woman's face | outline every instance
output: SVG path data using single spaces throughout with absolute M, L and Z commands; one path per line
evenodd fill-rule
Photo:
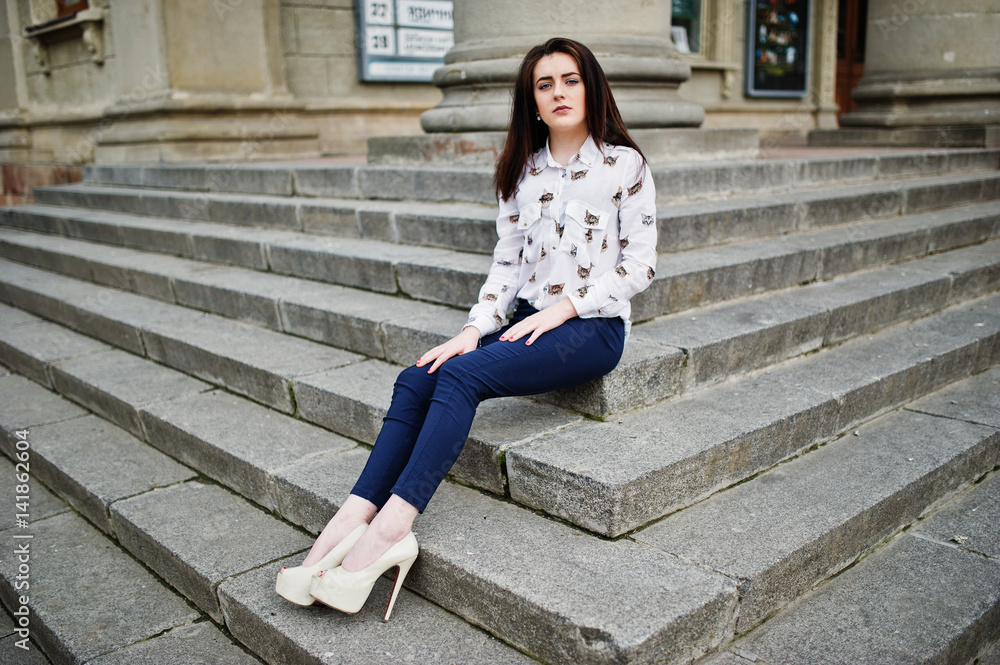
M 533 74 L 534 98 L 542 121 L 554 132 L 586 130 L 586 114 L 585 89 L 579 67 L 574 58 L 567 54 L 557 52 L 542 57 L 535 66 Z

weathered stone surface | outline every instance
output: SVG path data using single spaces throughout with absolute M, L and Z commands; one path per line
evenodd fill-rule
M 967 662 L 976 655 L 978 645 L 995 638 L 1000 619 L 1000 565 L 974 554 L 910 536 L 904 535 L 859 563 L 848 572 L 834 579 L 785 612 L 769 620 L 765 626 L 737 643 L 740 649 L 755 654 L 762 662 L 780 664 L 819 662 L 835 664 L 881 664 L 889 662 L 950 663 Z
M 957 545 L 959 549 L 980 554 L 995 560 L 1000 560 L 1000 529 L 996 529 L 996 521 L 1000 513 L 1000 475 L 994 472 L 980 483 L 970 488 L 934 513 L 915 527 L 911 533 L 951 546 Z M 998 394 L 994 389 L 993 398 Z
M 970 374 L 976 365 L 981 340 L 986 348 L 993 348 L 1000 333 L 1000 303 L 995 295 L 875 337 L 844 344 L 825 353 L 792 360 L 765 374 L 720 386 L 621 417 L 617 423 L 591 423 L 512 449 L 506 457 L 511 496 L 516 500 L 607 535 L 617 535 L 691 503 L 852 426 Z
M 318 605 L 303 607 L 287 602 L 273 592 L 274 577 L 282 565 L 299 565 L 302 557 L 296 556 L 227 580 L 218 587 L 227 624 L 235 637 L 269 662 L 366 663 L 387 665 L 404 662 L 450 665 L 457 662 L 481 663 L 485 665 L 528 665 L 535 661 L 496 639 L 405 589 L 400 594 L 388 624 L 380 621 L 391 590 L 391 582 L 385 578 L 379 581 L 363 609 L 357 615 L 349 615 Z
M 290 414 L 294 409 L 290 391 L 291 380 L 295 377 L 357 361 L 357 356 L 326 346 L 206 314 L 201 320 L 185 322 L 179 325 L 152 324 L 143 331 L 149 357 L 170 366 L 190 373 L 216 385 L 221 385 Z
M 35 426 L 77 418 L 88 414 L 85 410 L 24 377 L 15 375 L 0 376 L 0 432 L 4 438 L 4 450 L 9 456 L 14 440 L 6 438 L 7 433 Z
M 984 200 L 984 189 L 988 187 L 999 178 L 995 172 L 980 174 L 958 174 L 936 178 L 933 182 L 926 185 L 910 188 L 906 193 L 906 198 L 903 208 L 903 213 L 909 213 L 980 202 Z
M 1000 436 L 995 429 L 903 411 L 858 428 L 855 435 L 850 435 L 677 513 L 641 531 L 634 538 L 741 581 L 740 608 L 737 632 L 744 633 L 802 592 L 841 569 L 920 516 L 931 505 L 1000 464 Z
M 357 167 L 350 166 L 325 165 L 321 167 L 312 167 L 300 166 L 293 170 L 295 192 L 299 195 L 313 197 L 343 197 L 354 198 L 358 196 L 357 179 Z
M 477 208 L 468 205 L 449 216 L 443 215 L 440 210 L 422 210 L 417 206 L 409 205 L 407 210 L 397 211 L 394 216 L 395 225 L 399 242 L 448 248 L 463 251 L 487 253 L 492 251 L 497 242 L 496 219 L 497 214 L 496 207 L 486 208 Z
M 403 365 L 412 364 L 426 351 L 446 341 L 459 333 L 468 319 L 468 312 L 422 304 L 418 307 L 405 309 L 395 308 L 390 312 L 391 316 L 380 324 L 384 333 L 384 356 L 386 360 Z
M 225 317 L 281 331 L 281 321 L 277 301 L 283 294 L 295 289 L 297 285 L 295 279 L 234 267 L 220 267 L 213 270 L 207 270 L 185 277 L 178 277 L 173 280 L 173 288 L 178 304 L 214 313 Z
M 291 554 L 309 546 L 312 539 L 222 488 L 190 481 L 117 502 L 112 507 L 112 517 L 119 542 L 218 622 L 224 621 L 216 593 L 216 586 L 225 579 Z
M 260 228 L 250 228 L 220 224 L 191 222 L 184 224 L 184 229 L 191 234 L 192 249 L 191 258 L 222 263 L 260 270 L 269 270 L 266 254 L 266 245 L 271 242 L 278 242 L 297 236 L 297 232 Z
M 22 518 L 29 523 L 55 515 L 69 510 L 67 504 L 63 501 L 38 480 L 29 475 L 29 506 L 28 517 Z M 15 467 L 15 462 L 0 456 L 0 491 L 4 491 L 4 496 L 10 497 L 11 507 L 15 508 L 16 497 L 20 495 L 16 488 L 20 483 L 16 475 L 25 472 L 22 466 Z M 0 531 L 16 527 L 18 510 L 9 510 L 0 515 Z M 31 464 L 31 453 L 29 447 L 27 464 Z M 5 613 L 0 615 L 0 619 L 9 619 Z M 28 438 L 29 446 L 32 439 L 29 431 Z M 8 632 L 0 631 L 0 633 L 7 636 Z M 5 449 L 4 452 L 10 454 L 11 450 Z M 9 434 L 9 430 L 4 431 Z
M 383 357 L 385 353 L 381 322 L 393 316 L 396 311 L 409 312 L 420 311 L 422 304 L 399 300 L 383 294 L 367 293 L 334 285 L 302 281 L 295 289 L 283 295 L 279 303 L 283 330 L 289 333 L 335 346 L 339 348 L 373 357 Z
M 13 657 L 18 659 L 9 661 L 12 665 L 50 665 L 50 662 L 38 648 L 32 640 L 27 643 L 27 649 L 22 650 L 22 637 L 15 633 L 4 638 L 0 639 L 0 653 L 4 654 L 4 657 Z
M 612 542 L 589 537 L 582 532 L 458 486 L 446 484 L 440 488 L 415 526 L 422 551 L 411 574 L 413 590 L 494 633 L 507 636 L 518 647 L 547 662 L 602 663 L 620 661 L 644 662 L 660 658 L 670 662 L 685 662 L 716 646 L 729 631 L 736 599 L 732 581 L 628 540 Z M 566 570 L 573 570 L 573 585 L 567 585 Z
M 85 406 L 89 410 L 111 421 L 140 438 L 144 438 L 140 420 L 139 410 L 150 404 L 212 389 L 210 385 L 181 373 L 120 350 L 109 350 L 55 363 L 50 370 L 55 391 Z
M 387 247 L 370 241 L 337 238 L 305 237 L 285 242 L 272 244 L 268 248 L 269 261 L 273 271 L 332 283 L 359 287 L 387 293 L 397 293 L 397 287 L 394 263 L 408 254 L 416 255 L 419 249 L 394 246 Z
M 260 195 L 287 196 L 293 195 L 293 171 L 283 165 L 229 164 L 230 165 L 208 166 L 205 170 L 206 187 L 213 192 L 227 192 Z M 158 178 L 164 187 L 172 187 L 169 183 Z M 150 174 L 157 169 L 147 169 L 147 180 Z
M 798 225 L 799 214 L 794 200 L 778 198 L 782 195 L 759 195 L 753 198 L 712 200 L 671 205 L 662 210 L 658 216 L 658 227 L 670 231 L 658 235 L 657 249 L 662 253 L 709 246 L 713 244 L 764 236 L 774 236 L 794 231 Z
M 5 331 L 20 325 L 37 323 L 42 320 L 26 311 L 0 304 L 0 329 Z
M 355 238 L 360 237 L 361 233 L 358 222 L 356 204 L 352 202 L 338 201 L 306 201 L 300 203 L 299 214 L 303 231 L 307 233 L 323 234 L 346 238 Z
M 84 336 L 52 323 L 36 319 L 35 322 L 25 322 L 20 325 L 4 323 L 0 325 L 0 358 L 6 365 L 45 386 L 52 386 L 47 366 L 60 360 L 106 351 L 109 347 L 91 338 Z M 6 308 L 10 311 L 21 311 Z
M 243 226 L 262 227 L 301 230 L 301 223 L 298 218 L 296 201 L 287 197 L 255 196 L 245 196 L 213 193 L 208 195 L 208 220 L 214 222 L 236 224 Z
M 215 479 L 264 507 L 273 510 L 277 509 L 277 500 L 270 493 L 273 472 L 287 465 L 331 452 L 343 451 L 355 447 L 354 443 L 334 434 L 231 394 L 220 391 L 212 391 L 146 406 L 141 414 L 148 441 L 156 447 L 209 477 Z
M 109 518 L 109 506 L 117 500 L 192 478 L 195 473 L 108 422 L 92 415 L 33 428 L 30 435 L 32 450 L 32 472 L 41 480 L 58 491 L 62 497 L 95 525 L 107 533 L 113 533 Z
M 32 524 L 26 535 L 34 536 L 29 542 L 31 585 L 30 601 L 32 637 L 55 662 L 84 662 L 108 652 L 157 635 L 171 628 L 189 623 L 199 616 L 184 600 L 167 588 L 139 563 L 74 513 L 64 513 Z M 3 578 L 0 594 L 8 607 L 19 605 L 13 586 L 17 563 L 14 557 L 4 557 L 0 562 L 0 574 Z
M 347 450 L 320 453 L 295 460 L 273 472 L 270 484 L 270 491 L 277 505 L 277 512 L 285 519 L 304 528 L 314 534 L 318 534 L 351 492 L 368 458 L 369 451 L 365 447 L 357 446 Z
M 160 665 L 164 663 L 212 663 L 218 665 L 256 665 L 261 662 L 236 645 L 209 621 L 183 626 L 179 626 L 153 638 L 104 655 L 88 662 L 88 665 Z
M 946 387 L 940 391 L 909 404 L 907 408 L 921 412 L 1000 428 L 1000 368 L 983 372 L 967 380 L 955 385 Z

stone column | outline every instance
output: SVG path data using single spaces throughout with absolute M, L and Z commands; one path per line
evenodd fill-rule
M 512 84 L 520 61 L 531 47 L 557 35 L 585 43 L 594 53 L 608 77 L 623 120 L 651 163 L 681 159 L 745 158 L 757 155 L 757 131 L 735 129 L 699 130 L 706 114 L 699 104 L 679 97 L 677 87 L 691 76 L 690 66 L 679 58 L 669 36 L 671 3 L 667 0 L 618 2 L 610 0 L 548 0 L 528 3 L 523 0 L 454 0 L 455 45 L 435 74 L 434 83 L 444 91 L 441 103 L 421 115 L 421 125 L 430 134 L 420 137 L 381 137 L 369 139 L 368 160 L 372 163 L 444 162 L 491 166 L 502 148 L 509 119 Z
M 867 40 L 864 75 L 853 94 L 858 108 L 840 119 L 844 138 L 857 137 L 860 141 L 899 144 L 978 145 L 997 140 L 996 129 L 986 129 L 1000 124 L 1000 4 L 996 0 L 871 0 L 868 11 Z
M 446 64 L 435 73 L 434 83 L 444 91 L 442 103 L 421 115 L 422 127 L 429 132 L 504 131 L 509 121 L 510 90 L 518 64 L 530 47 L 554 36 L 564 36 L 584 43 L 595 53 L 610 81 L 625 122 L 631 128 L 698 127 L 704 119 L 704 110 L 697 104 L 678 97 L 677 86 L 690 77 L 690 65 L 680 60 L 669 38 L 670 2 L 611 2 L 607 0 L 554 0 L 526 3 L 521 0 L 454 0 L 455 46 L 446 57 Z

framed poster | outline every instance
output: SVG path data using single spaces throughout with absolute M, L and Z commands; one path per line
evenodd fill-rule
M 746 95 L 753 97 L 804 97 L 808 90 L 808 65 L 809 41 L 810 0 L 751 0 L 747 3 L 746 66 Z
M 435 70 L 444 64 L 444 56 L 453 47 L 453 4 L 451 0 L 355 0 L 358 69 L 360 81 L 397 82 L 430 82 Z

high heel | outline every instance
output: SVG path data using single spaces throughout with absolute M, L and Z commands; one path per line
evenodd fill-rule
M 301 605 L 312 605 L 315 600 L 310 594 L 310 589 L 313 577 L 316 573 L 339 566 L 350 550 L 367 528 L 368 524 L 361 524 L 351 532 L 326 555 L 318 562 L 310 566 L 283 567 L 277 577 L 275 589 L 276 593 L 294 603 Z
M 356 613 L 362 608 L 379 577 L 388 570 L 394 567 L 398 567 L 393 589 L 383 620 L 388 620 L 404 580 L 418 554 L 418 545 L 414 533 L 410 532 L 368 566 L 360 571 L 350 572 L 340 567 L 317 574 L 313 579 L 311 594 L 315 599 L 331 607 L 350 614 Z

